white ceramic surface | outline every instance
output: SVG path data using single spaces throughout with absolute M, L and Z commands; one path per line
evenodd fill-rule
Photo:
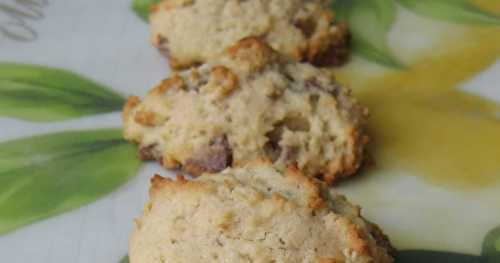
M 144 95 L 149 88 L 167 75 L 169 71 L 166 61 L 149 45 L 148 26 L 130 11 L 130 0 L 96 0 L 76 1 L 50 0 L 42 10 L 44 18 L 37 20 L 26 20 L 27 25 L 37 33 L 36 41 L 28 42 L 13 41 L 0 33 L 0 62 L 11 61 L 45 65 L 67 69 L 102 83 L 125 95 Z M 339 189 L 352 200 L 361 204 L 367 217 L 382 225 L 400 248 L 440 249 L 478 254 L 484 234 L 500 223 L 499 188 L 495 187 L 476 193 L 460 193 L 429 185 L 408 173 L 404 176 L 386 176 L 384 182 L 378 178 L 367 178 L 362 182 L 349 183 Z M 127 253 L 127 241 L 134 217 L 139 214 L 147 197 L 148 180 L 153 173 L 160 172 L 164 175 L 172 175 L 155 164 L 146 164 L 139 170 L 139 175 L 111 194 L 96 202 L 73 211 L 28 226 L 0 237 L 0 262 L 19 263 L 53 263 L 64 262 L 87 263 L 116 263 Z M 52 123 L 33 123 L 7 118 L 0 118 L 0 141 L 57 131 L 101 127 L 121 127 L 119 112 Z M 462 84 L 463 88 L 500 101 L 500 63 L 496 63 L 486 71 Z M 9 17 L 0 8 L 0 26 L 8 23 Z M 430 234 L 404 236 L 400 233 L 417 233 L 423 231 L 423 225 Z M 467 224 L 471 230 L 455 231 L 452 230 Z M 17 4 L 12 0 L 0 0 L 0 4 Z M 418 211 L 424 206 L 428 209 L 424 214 Z M 397 34 L 397 28 L 390 34 Z M 399 28 L 404 29 L 404 22 Z

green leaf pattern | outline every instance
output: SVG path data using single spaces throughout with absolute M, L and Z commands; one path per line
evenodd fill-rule
M 432 18 L 437 19 L 450 21 L 458 23 L 467 24 L 492 25 L 500 25 L 500 17 L 486 12 L 473 5 L 470 0 L 397 0 L 401 5 L 418 14 Z
M 482 261 L 481 257 L 477 256 L 448 252 L 433 251 L 425 250 L 404 250 L 398 252 L 396 258 L 396 263 L 460 263 L 481 263 Z
M 145 21 L 148 21 L 149 14 L 150 12 L 151 6 L 157 3 L 161 2 L 161 0 L 133 0 L 132 3 L 132 8 L 139 17 Z
M 482 256 L 486 258 L 488 263 L 500 262 L 500 226 L 499 226 L 489 232 L 485 238 L 483 242 L 482 249 Z
M 71 210 L 94 201 L 115 189 L 136 173 L 139 163 L 134 153 L 136 148 L 123 140 L 119 129 L 67 132 L 39 136 L 0 143 L 0 235 L 36 221 Z M 78 117 L 121 110 L 125 99 L 108 88 L 74 73 L 64 70 L 34 65 L 11 63 L 0 63 L 0 116 L 12 117 L 39 122 L 62 120 Z
M 14 117 L 37 122 L 63 120 L 78 117 L 101 113 L 120 111 L 125 99 L 108 88 L 97 83 L 65 70 L 57 69 L 41 66 L 11 63 L 0 63 L 0 116 Z
M 486 12 L 473 5 L 470 0 L 335 0 L 332 7 L 338 15 L 338 21 L 347 21 L 352 32 L 353 44 L 353 52 L 372 62 L 389 67 L 402 69 L 405 66 L 392 53 L 387 43 L 387 36 L 394 22 L 396 14 L 396 3 L 418 14 L 432 18 L 466 24 L 493 25 L 500 25 L 500 17 Z
M 351 30 L 353 43 L 353 51 L 365 58 L 371 61 L 388 66 L 398 68 L 402 68 L 403 64 L 397 60 L 391 52 L 388 46 L 387 39 L 387 34 L 391 27 L 395 19 L 396 11 L 396 7 L 394 1 L 380 0 L 373 0 L 369 1 L 363 0 L 339 0 L 334 3 L 333 8 L 337 13 L 339 21 L 347 21 Z
M 135 147 L 121 139 L 121 132 L 118 128 L 108 130 L 82 131 L 67 132 L 33 137 L 6 142 L 0 144 L 0 235 L 25 225 L 87 204 L 109 193 L 125 182 L 136 173 L 140 163 L 135 156 Z

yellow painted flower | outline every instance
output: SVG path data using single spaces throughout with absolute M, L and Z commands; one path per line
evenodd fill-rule
M 371 151 L 377 164 L 358 180 L 348 183 L 345 190 L 354 200 L 363 204 L 370 218 L 380 222 L 398 248 L 407 249 L 426 249 L 426 251 L 409 251 L 407 257 L 422 256 L 423 262 L 441 262 L 446 261 L 465 262 L 481 252 L 480 244 L 487 232 L 500 223 L 500 105 L 492 99 L 495 95 L 500 100 L 500 83 L 490 82 L 500 76 L 500 64 L 495 64 L 500 57 L 500 1 L 434 0 L 337 0 L 334 5 L 340 19 L 349 21 L 353 34 L 353 46 L 355 54 L 350 64 L 336 71 L 338 78 L 353 89 L 355 94 L 371 111 L 369 129 L 373 140 Z M 463 254 L 436 255 L 428 250 L 453 251 Z M 487 97 L 479 96 L 479 92 L 486 93 Z

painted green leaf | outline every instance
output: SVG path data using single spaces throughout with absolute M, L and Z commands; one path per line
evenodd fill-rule
M 116 111 L 120 110 L 124 102 L 124 98 L 106 87 L 68 71 L 41 66 L 10 63 L 0 63 L 0 116 L 5 116 L 19 118 L 32 121 L 50 121 L 61 120 L 95 114 Z
M 339 21 L 344 21 L 348 22 L 352 35 L 353 47 L 353 51 L 358 54 L 371 61 L 388 66 L 396 68 L 403 68 L 404 66 L 391 52 L 387 43 L 387 35 L 395 19 L 396 11 L 396 7 L 394 1 L 380 0 L 373 0 L 369 1 L 363 0 L 336 0 L 333 5 L 333 9 L 337 14 Z
M 483 263 L 483 259 L 479 256 L 463 254 L 448 252 L 432 251 L 426 250 L 403 250 L 397 252 L 396 259 L 395 263 Z
M 146 21 L 148 21 L 148 19 L 151 7 L 152 6 L 157 3 L 161 2 L 161 0 L 133 0 L 132 3 L 132 8 L 137 15 L 141 18 Z
M 121 259 L 119 263 L 129 263 L 129 259 L 128 256 L 125 256 L 122 260 Z
M 135 147 L 127 143 L 121 139 L 121 131 L 117 129 L 104 129 L 89 131 L 76 131 L 45 135 L 0 143 L 0 234 L 6 233 L 22 226 L 53 216 L 89 203 L 109 193 L 125 182 L 136 173 L 139 166 L 139 162 L 135 155 Z
M 500 17 L 486 12 L 473 5 L 470 0 L 398 0 L 403 6 L 419 14 L 433 18 L 451 21 L 459 23 L 491 25 L 500 25 Z
M 490 263 L 496 262 L 500 262 L 500 226 L 498 226 L 487 234 L 483 242 L 482 247 L 482 255 L 488 259 L 487 263 L 492 262 Z

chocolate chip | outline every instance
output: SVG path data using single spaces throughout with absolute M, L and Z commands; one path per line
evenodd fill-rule
M 157 35 L 157 41 L 158 49 L 162 55 L 168 58 L 170 58 L 170 51 L 168 47 L 168 39 L 165 37 L 161 35 Z
M 294 26 L 300 30 L 304 35 L 306 38 L 310 38 L 313 34 L 316 29 L 316 23 L 312 20 L 314 19 L 299 19 L 294 22 Z
M 264 146 L 264 151 L 266 155 L 270 160 L 274 162 L 278 160 L 281 155 L 282 150 L 280 145 L 279 144 L 283 131 L 283 124 L 281 123 L 277 123 L 274 127 L 274 129 L 267 133 L 266 132 L 267 141 L 265 145 Z
M 323 88 L 322 86 L 316 78 L 313 78 L 305 80 L 305 87 L 310 90 L 322 90 Z
M 347 24 L 343 23 L 337 24 L 337 32 L 334 40 L 325 51 L 318 54 L 312 58 L 308 58 L 313 65 L 320 67 L 329 66 L 340 66 L 344 64 L 349 60 L 351 52 L 351 35 L 349 30 Z
M 296 147 L 286 147 L 284 151 L 284 159 L 286 162 L 287 163 L 294 163 L 296 162 L 299 151 L 300 150 Z
M 281 148 L 277 142 L 275 141 L 269 140 L 264 146 L 264 150 L 266 155 L 270 160 L 274 162 L 278 160 L 281 154 Z
M 157 158 L 155 154 L 154 153 L 154 148 L 158 145 L 155 143 L 153 144 L 152 144 L 144 146 L 140 146 L 139 150 L 138 151 L 139 158 L 144 161 L 152 160 L 156 160 Z
M 188 159 L 182 169 L 191 174 L 196 176 L 206 172 L 212 173 L 221 171 L 227 167 L 232 165 L 232 150 L 230 146 L 226 135 L 222 135 L 212 139 L 209 144 L 194 157 L 190 159 Z

